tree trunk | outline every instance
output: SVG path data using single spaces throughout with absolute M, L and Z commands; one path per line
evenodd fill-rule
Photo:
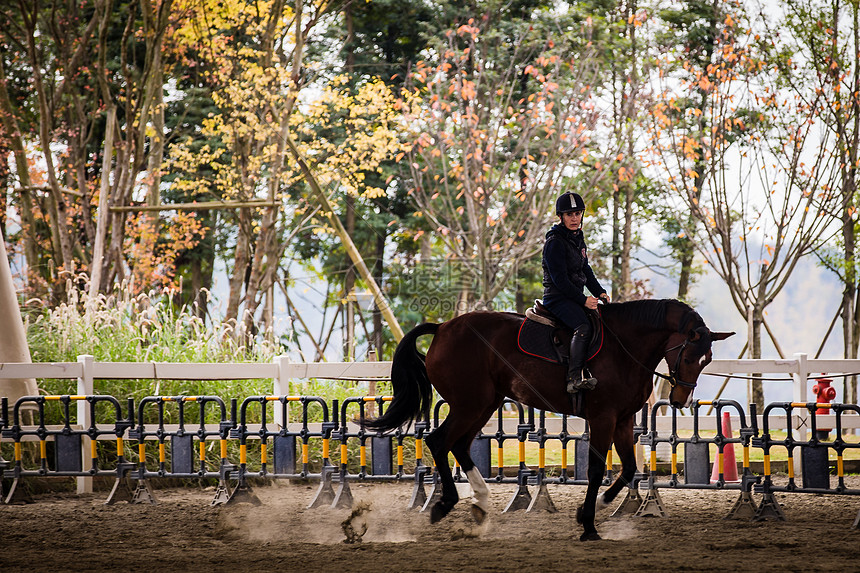
M 163 71 L 161 67 L 161 49 L 153 49 L 153 55 L 152 78 L 146 90 L 151 92 L 152 103 L 151 112 L 151 126 L 152 134 L 149 139 L 148 171 L 149 181 L 146 200 L 147 205 L 156 206 L 161 204 L 161 169 L 164 153 L 164 137 L 165 123 L 163 93 Z M 143 235 L 151 238 L 146 250 L 150 257 L 154 257 L 157 239 L 159 232 L 159 211 L 150 211 L 145 214 L 147 226 L 151 232 Z M 141 129 L 147 129 L 143 125 Z
M 57 178 L 51 151 L 53 116 L 49 107 L 41 72 L 41 63 L 36 45 L 36 20 L 38 16 L 38 9 L 34 8 L 32 15 L 22 11 L 27 31 L 27 49 L 32 72 L 33 87 L 37 96 L 39 119 L 39 139 L 44 155 L 47 177 L 52 199 L 51 211 L 53 216 L 52 224 L 55 228 L 59 250 L 59 260 L 64 271 L 69 272 L 74 272 L 73 244 L 68 222 L 68 208 Z
M 247 233 L 251 225 L 250 209 L 246 208 L 240 208 L 239 213 L 238 235 L 234 259 L 234 265 L 229 282 L 228 304 L 224 320 L 238 321 L 238 311 L 241 300 L 242 289 L 249 263 L 249 256 L 250 240 Z
M 683 301 L 687 300 L 689 291 L 693 259 L 693 250 L 692 241 L 686 238 L 679 257 L 680 271 L 678 285 L 677 298 Z
M 354 266 L 348 254 L 345 261 L 346 271 L 344 278 L 343 298 L 347 301 L 346 313 L 344 314 L 345 324 L 344 356 L 346 361 L 350 361 L 354 359 L 355 337 L 355 306 L 350 298 L 354 291 L 355 283 L 355 275 Z M 355 54 L 354 37 L 354 24 L 351 0 L 346 0 L 343 10 L 346 32 L 344 48 L 346 55 L 345 68 L 347 73 L 352 77 L 354 73 Z M 345 199 L 346 208 L 345 225 L 346 233 L 352 238 L 355 233 L 355 198 L 347 192 Z
M 121 283 L 125 278 L 125 261 L 123 246 L 127 213 L 123 211 L 110 213 L 110 239 L 106 257 L 103 262 L 101 283 L 100 288 L 105 292 L 109 292 L 114 284 Z M 122 206 L 126 205 L 131 193 L 131 162 L 129 141 L 117 141 L 115 146 L 116 154 L 116 163 L 114 173 L 114 186 L 112 190 L 110 200 L 111 206 Z
M 87 246 L 91 248 L 95 237 L 95 228 L 92 210 L 92 195 L 88 181 L 88 158 L 87 147 L 95 120 L 85 107 L 89 104 L 80 94 L 76 93 L 69 96 L 72 101 L 68 107 L 67 115 L 69 124 L 79 126 L 76 133 L 69 138 L 69 177 L 75 180 L 74 186 L 80 194 L 79 206 L 81 210 L 80 217 L 82 221 Z M 86 254 L 82 251 L 81 256 L 87 261 Z M 91 268 L 87 272 L 91 274 Z
M 693 232 L 696 226 L 696 218 L 692 215 L 688 217 L 685 229 L 686 236 L 679 254 L 680 272 L 678 287 L 678 300 L 688 300 L 692 278 L 695 249 L 693 239 Z M 708 74 L 707 68 L 712 62 L 717 35 L 719 0 L 713 0 L 711 18 L 709 22 L 710 36 L 710 42 L 704 45 L 705 54 L 703 74 Z M 705 182 L 707 163 L 704 158 L 705 153 L 700 153 L 700 159 L 694 163 L 695 176 L 692 202 L 697 204 L 701 197 Z M 699 89 L 699 108 L 698 133 L 706 134 L 708 121 L 707 107 L 709 103 L 709 96 L 707 90 Z
M 455 317 L 465 314 L 473 310 L 472 306 L 474 303 L 472 290 L 469 288 L 464 288 L 460 290 L 454 314 Z
M 629 184 L 625 186 L 625 211 L 622 246 L 621 257 L 621 274 L 619 278 L 620 286 L 620 293 L 619 302 L 626 300 L 630 297 L 631 293 L 632 282 L 631 267 L 630 263 L 633 239 L 632 222 L 633 214 L 634 192 L 633 185 Z
M 88 181 L 86 173 L 87 168 L 86 161 L 86 145 L 84 141 L 79 145 L 75 146 L 71 153 L 74 162 L 76 185 L 78 191 L 82 196 L 80 204 L 84 230 L 88 245 L 92 248 L 92 244 L 95 239 L 96 230 L 93 221 L 92 204 L 92 195 L 89 190 Z
M 857 291 L 853 284 L 849 284 L 846 280 L 842 301 L 843 343 L 843 357 L 847 359 L 853 359 L 857 358 L 857 345 L 855 337 L 855 329 L 857 320 L 855 302 Z M 847 377 L 845 381 L 844 394 L 843 399 L 845 403 L 857 404 L 857 377 Z
M 345 325 L 344 356 L 346 361 L 350 361 L 354 358 L 355 336 L 355 325 L 354 306 L 350 298 L 354 291 L 355 283 L 355 275 L 354 266 L 348 255 L 345 262 L 346 266 L 346 272 L 344 278 L 343 294 L 342 298 L 346 300 Z M 345 228 L 348 235 L 353 238 L 355 231 L 355 198 L 347 193 L 345 200 L 346 205 L 345 222 Z
M 761 333 L 763 321 L 763 309 L 757 305 L 753 307 L 752 318 L 752 339 L 751 354 L 753 359 L 761 359 Z M 763 411 L 764 405 L 763 385 L 762 381 L 757 379 L 752 380 L 752 392 L 751 399 L 757 406 L 759 412 Z M 754 377 L 759 377 L 755 373 Z
M 205 321 L 208 314 L 208 294 L 204 291 L 211 291 L 213 271 L 214 267 L 213 261 L 199 257 L 194 257 L 191 261 L 192 283 L 192 313 L 198 318 Z
M 382 330 L 383 323 L 382 318 L 382 314 L 379 309 L 375 305 L 372 312 L 373 332 L 373 346 L 377 351 L 377 358 L 382 360 L 383 335 Z M 384 254 L 386 238 L 384 232 L 377 233 L 376 248 L 376 258 L 374 264 L 373 274 L 378 284 L 382 285 L 383 277 Z
M 626 12 L 627 29 L 630 42 L 630 66 L 625 83 L 627 94 L 623 101 L 626 124 L 624 128 L 626 133 L 628 173 L 626 182 L 623 186 L 624 190 L 624 225 L 622 239 L 620 287 L 621 300 L 628 300 L 632 291 L 632 280 L 630 263 L 633 239 L 633 206 L 635 199 L 635 178 L 633 174 L 633 166 L 635 155 L 635 139 L 634 128 L 637 118 L 636 100 L 637 101 L 639 79 L 637 67 L 638 52 L 637 48 L 636 27 L 635 23 L 630 20 L 637 14 L 637 5 L 636 0 L 629 0 Z
M 9 187 L 11 183 L 10 171 L 7 162 L 4 161 L 0 163 L 0 236 L 2 236 L 5 243 L 7 232 L 7 219 L 6 215 L 8 207 L 8 199 Z M 10 149 L 5 141 L 0 140 L 0 157 L 8 157 Z
M 116 109 L 113 105 L 107 109 L 107 119 L 104 146 L 102 154 L 102 164 L 96 229 L 92 247 L 92 256 L 90 262 L 90 287 L 89 292 L 90 298 L 94 299 L 103 288 L 105 243 L 107 235 L 107 227 L 109 223 L 109 210 L 111 190 L 109 180 L 113 147 L 113 140 L 116 121 Z
M 847 150 L 847 157 L 842 159 L 843 179 L 843 192 L 842 228 L 844 247 L 844 260 L 846 272 L 843 299 L 843 315 L 844 357 L 853 359 L 858 357 L 858 340 L 860 332 L 860 323 L 857 314 L 857 298 L 860 294 L 857 289 L 856 262 L 856 240 L 854 222 L 849 206 L 853 206 L 857 190 L 858 150 L 860 143 L 860 51 L 860 6 L 852 1 L 853 62 L 854 78 L 850 104 L 851 129 L 850 140 L 848 135 L 841 137 L 841 149 Z M 858 404 L 857 377 L 849 377 L 845 381 L 843 401 L 847 403 Z
M 190 260 L 189 264 L 191 272 L 191 296 L 190 298 L 193 315 L 201 319 L 205 314 L 201 315 L 200 302 L 203 279 L 202 264 L 202 259 L 195 257 Z
M 612 237 L 611 241 L 612 261 L 611 275 L 612 279 L 612 299 L 620 302 L 623 291 L 623 284 L 620 279 L 621 275 L 621 235 L 622 235 L 620 215 L 621 208 L 620 201 L 620 189 L 616 186 L 613 191 L 612 196 Z
M 19 184 L 21 188 L 19 192 L 19 199 L 24 247 L 24 253 L 29 272 L 36 274 L 39 264 L 37 246 L 34 236 L 35 228 L 35 221 L 32 210 L 33 200 L 30 190 L 31 182 L 25 149 L 13 107 L 6 86 L 5 70 L 3 66 L 2 58 L 0 58 L 0 124 L 3 128 L 15 160 L 15 166 Z
M 269 244 L 272 240 L 275 220 L 274 207 L 268 207 L 265 212 L 254 250 L 254 255 L 252 260 L 244 299 L 245 305 L 244 318 L 245 332 L 250 335 L 255 333 L 255 315 L 260 302 L 260 290 L 266 291 L 265 287 L 261 287 L 264 270 L 264 260 L 269 265 L 277 264 L 274 260 L 268 259 L 266 255 L 270 253 Z

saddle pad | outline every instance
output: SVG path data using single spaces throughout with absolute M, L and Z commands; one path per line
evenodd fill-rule
M 518 347 L 522 353 L 554 363 L 568 362 L 570 345 L 572 333 L 568 329 L 554 327 L 526 318 L 522 323 L 518 333 L 517 341 Z M 599 352 L 602 347 L 603 339 L 603 333 L 602 324 L 595 315 L 590 314 L 594 334 L 589 348 L 587 361 L 593 359 Z
M 558 340 L 553 334 L 562 330 L 530 319 L 524 319 L 518 332 L 517 343 L 519 348 L 522 353 L 554 363 L 562 363 L 561 348 L 561 344 L 557 347 L 553 340 Z M 571 336 L 568 334 L 568 341 Z

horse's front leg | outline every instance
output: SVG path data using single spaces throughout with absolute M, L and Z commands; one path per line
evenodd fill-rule
M 602 497 L 602 501 L 605 505 L 611 503 L 622 489 L 630 484 L 636 472 L 636 463 L 633 434 L 634 416 L 621 421 L 616 425 L 613 442 L 621 462 L 622 466 L 621 472 L 613 483 L 604 493 Z
M 608 438 L 609 434 L 608 430 L 605 434 L 596 434 L 592 426 L 592 439 L 590 443 L 588 474 L 588 486 L 584 502 L 577 511 L 577 521 L 583 526 L 584 531 L 580 538 L 581 541 L 597 540 L 601 539 L 597 532 L 595 525 L 596 505 L 599 488 L 603 480 L 606 463 L 606 453 L 611 443 Z

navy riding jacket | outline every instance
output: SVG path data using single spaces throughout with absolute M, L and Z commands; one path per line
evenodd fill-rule
M 582 230 L 572 231 L 560 224 L 555 224 L 547 233 L 542 258 L 544 295 L 543 302 L 546 307 L 573 329 L 587 322 L 584 306 L 587 298 L 583 291 L 585 287 L 593 296 L 598 297 L 606 291 L 599 283 L 588 263 L 587 249 Z

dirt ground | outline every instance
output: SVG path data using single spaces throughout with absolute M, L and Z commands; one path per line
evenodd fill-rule
M 778 494 L 787 522 L 724 520 L 738 496 L 738 491 L 660 490 L 668 517 L 609 517 L 617 502 L 598 515 L 598 529 L 603 541 L 581 543 L 574 514 L 585 493 L 581 486 L 548 486 L 558 512 L 502 512 L 516 486 L 491 484 L 492 514 L 486 523 L 478 527 L 470 517 L 468 501 L 462 501 L 447 519 L 431 526 L 428 514 L 405 510 L 412 490 L 410 484 L 353 484 L 354 502 L 370 509 L 351 522 L 355 530 L 367 529 L 359 543 L 347 544 L 342 523 L 350 517 L 350 510 L 306 509 L 315 492 L 315 486 L 279 483 L 253 489 L 263 503 L 210 506 L 215 490 L 195 488 L 155 490 L 158 505 L 104 504 L 107 493 L 79 496 L 69 493 L 40 494 L 31 505 L 0 505 L 0 572 L 33 571 L 302 571 L 378 572 L 383 571 L 452 571 L 577 570 L 587 567 L 600 569 L 710 571 L 860 571 L 860 531 L 851 527 L 860 507 L 860 497 Z M 860 477 L 853 476 L 847 485 L 860 488 Z

